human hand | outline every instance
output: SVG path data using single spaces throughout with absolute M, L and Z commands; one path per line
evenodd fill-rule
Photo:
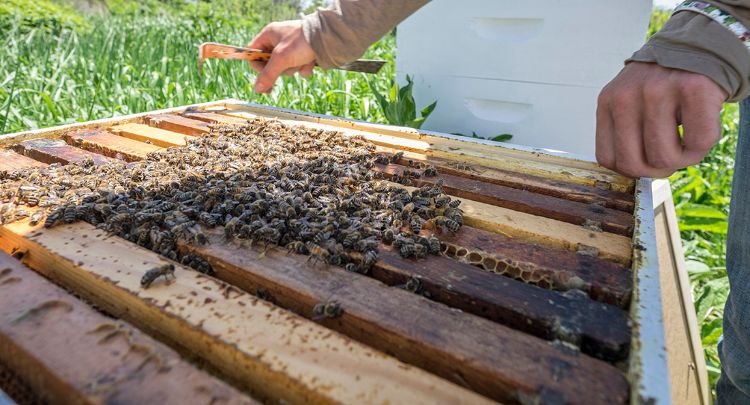
M 271 23 L 264 27 L 258 35 L 247 46 L 251 48 L 272 51 L 271 56 L 268 62 L 253 61 L 250 66 L 259 73 L 254 86 L 255 93 L 269 93 L 277 79 L 282 74 L 292 75 L 297 72 L 306 77 L 310 75 L 315 65 L 315 53 L 305 38 L 303 33 L 301 20 L 288 21 Z
M 596 157 L 599 164 L 629 177 L 645 176 L 658 178 L 667 177 L 678 169 L 700 162 L 721 136 L 720 111 L 728 95 L 719 85 L 706 76 L 681 70 L 664 68 L 654 63 L 631 62 L 601 92 L 598 99 L 596 135 Z M 683 124 L 683 136 L 681 140 L 678 126 Z

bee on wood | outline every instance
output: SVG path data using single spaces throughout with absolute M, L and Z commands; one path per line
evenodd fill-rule
M 66 223 L 72 223 L 76 221 L 78 219 L 77 210 L 75 206 L 67 206 L 64 210 L 62 216 L 62 220 Z
M 414 215 L 416 216 L 412 216 L 410 223 L 410 227 L 413 233 L 418 234 L 421 232 L 423 225 L 424 221 L 418 216 Z
M 456 199 L 449 202 L 448 205 L 452 208 L 458 208 L 461 203 L 461 200 Z
M 365 271 L 357 264 L 353 262 L 352 262 L 345 264 L 345 269 L 348 271 L 357 273 L 361 274 L 365 274 Z
M 387 155 L 383 154 L 377 154 L 375 157 L 374 162 L 378 164 L 381 164 L 386 165 L 390 163 L 391 163 L 390 159 Z
M 454 162 L 449 165 L 457 170 L 458 170 L 470 172 L 481 173 L 481 171 L 468 164 L 460 162 Z
M 399 251 L 402 256 L 407 258 L 414 257 L 416 254 L 416 249 L 415 244 L 411 241 L 408 242 L 410 243 L 405 243 L 401 245 Z
M 32 226 L 36 226 L 44 218 L 46 214 L 44 210 L 38 210 L 32 214 L 30 218 L 30 223 Z
M 390 161 L 392 163 L 396 163 L 400 161 L 400 159 L 402 159 L 404 155 L 404 151 L 400 151 L 395 153 L 391 156 Z
M 398 231 L 393 229 L 394 228 L 389 228 L 387 229 L 386 229 L 382 232 L 381 237 L 382 241 L 386 244 L 391 244 L 395 240 L 396 236 L 398 233 Z
M 378 242 L 375 236 L 372 236 L 367 238 L 357 241 L 354 247 L 358 252 L 363 252 L 376 249 L 378 245 Z
M 307 247 L 304 242 L 300 241 L 293 241 L 286 245 L 286 250 L 287 248 L 288 252 L 293 252 L 299 254 L 308 254 L 309 252 Z
M 421 278 L 417 276 L 411 276 L 406 282 L 403 286 L 404 289 L 410 292 L 419 294 L 420 293 L 421 293 L 423 288 Z
M 63 220 L 63 215 L 64 209 L 62 208 L 58 208 L 49 215 L 46 219 L 44 225 L 47 228 L 53 227 L 59 223 Z
M 339 302 L 335 300 L 330 300 L 332 301 L 321 302 L 315 305 L 313 309 L 313 320 L 317 322 L 318 321 L 328 318 L 336 318 L 342 315 L 344 311 Z
M 438 171 L 436 167 L 432 165 L 429 165 L 423 170 L 422 175 L 426 177 L 434 177 L 438 175 Z
M 377 254 L 374 250 L 370 250 L 366 252 L 365 252 L 362 258 L 361 263 L 361 267 L 364 271 L 365 274 L 370 269 L 371 269 L 377 261 Z
M 447 195 L 443 194 L 439 195 L 439 196 L 434 198 L 434 204 L 436 208 L 441 208 L 448 204 L 450 204 L 451 200 L 451 197 Z
M 430 253 L 434 254 L 438 254 L 442 251 L 441 244 L 439 240 L 439 239 L 434 236 L 430 236 L 428 239 L 428 249 Z
M 141 279 L 141 287 L 145 289 L 150 287 L 151 284 L 159 277 L 164 277 L 166 281 L 171 276 L 176 279 L 176 277 L 174 274 L 175 269 L 173 264 L 167 264 L 161 266 L 155 267 L 146 272 Z
M 308 260 L 313 260 L 314 265 L 317 261 L 321 261 L 328 264 L 328 259 L 331 253 L 326 249 L 317 244 L 308 241 L 307 248 L 310 253 Z

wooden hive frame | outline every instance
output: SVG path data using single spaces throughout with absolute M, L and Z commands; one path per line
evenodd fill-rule
M 397 175 L 417 160 L 437 166 L 448 193 L 462 200 L 466 226 L 455 235 L 441 234 L 447 255 L 409 262 L 382 245 L 380 259 L 370 275 L 363 276 L 332 267 L 324 272 L 299 272 L 308 265 L 303 257 L 272 251 L 264 254 L 211 233 L 209 246 L 180 246 L 207 259 L 216 272 L 213 278 L 178 266 L 176 282 L 167 287 L 143 290 L 137 285 L 143 270 L 166 259 L 117 237 L 108 236 L 85 222 L 46 229 L 21 221 L 0 227 L 0 249 L 20 257 L 25 265 L 52 280 L 48 281 L 11 262 L 0 278 L 1 308 L 11 308 L 5 319 L 0 310 L 0 340 L 18 343 L 24 331 L 18 310 L 33 311 L 35 325 L 48 334 L 59 329 L 45 314 L 49 311 L 67 316 L 66 305 L 25 302 L 21 291 L 55 289 L 54 282 L 119 319 L 118 327 L 165 348 L 157 349 L 192 374 L 199 373 L 213 384 L 226 384 L 224 397 L 239 401 L 279 399 L 297 402 L 476 402 L 488 399 L 513 402 L 534 400 L 600 403 L 655 401 L 668 404 L 670 395 L 662 325 L 650 179 L 629 180 L 577 156 L 414 130 L 225 100 L 209 103 L 1 136 L 0 171 L 55 163 L 68 164 L 92 156 L 96 163 L 118 158 L 133 162 L 160 148 L 183 144 L 188 138 L 209 133 L 211 123 L 241 124 L 254 117 L 274 118 L 288 124 L 338 130 L 347 135 L 360 135 L 376 144 L 379 153 L 405 152 L 398 163 L 374 167 L 387 177 Z M 103 394 L 86 389 L 82 381 L 66 381 L 52 355 L 28 342 L 21 357 L 29 367 L 45 367 L 47 379 L 68 388 L 58 390 L 91 399 Z M 333 296 L 343 304 L 345 315 L 317 323 L 310 320 L 313 305 Z M 430 299 L 395 288 L 413 276 L 419 276 Z M 154 360 L 150 372 L 171 384 L 180 373 L 162 372 Z M 58 288 L 62 301 L 86 311 L 88 307 Z M 210 371 L 209 376 L 174 354 L 173 349 Z M 252 297 L 259 289 L 272 296 L 273 304 Z M 79 373 L 102 376 L 106 371 L 88 369 L 83 362 Z M 0 350 L 0 365 L 13 357 Z M 588 298 L 562 291 L 582 289 Z M 61 334 L 70 338 L 82 333 L 71 330 Z M 108 325 L 91 314 L 93 325 Z M 16 301 L 1 290 L 16 291 Z M 435 181 L 424 177 L 415 186 Z

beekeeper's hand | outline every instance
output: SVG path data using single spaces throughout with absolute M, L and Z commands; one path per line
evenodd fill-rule
M 251 66 L 259 73 L 254 86 L 255 93 L 266 93 L 270 92 L 277 78 L 282 74 L 290 75 L 298 72 L 305 77 L 310 75 L 315 65 L 315 53 L 304 37 L 301 19 L 271 23 L 264 27 L 258 35 L 249 43 L 248 47 L 273 52 L 268 62 L 251 61 Z
M 598 100 L 596 138 L 596 158 L 601 165 L 630 177 L 666 177 L 677 170 L 700 162 L 721 136 L 720 111 L 728 95 L 718 84 L 706 76 L 681 70 L 664 68 L 654 63 L 631 62 L 601 92 Z M 680 124 L 684 127 L 682 137 L 679 131 Z

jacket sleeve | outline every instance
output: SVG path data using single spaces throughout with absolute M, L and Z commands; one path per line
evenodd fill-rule
M 343 65 L 361 56 L 369 46 L 407 17 L 425 4 L 430 0 L 335 0 L 328 8 L 321 9 L 303 18 L 303 29 L 305 37 L 315 52 L 317 64 L 324 69 Z
M 655 35 L 627 61 L 653 62 L 665 67 L 679 69 L 702 74 L 711 78 L 729 94 L 729 101 L 737 101 L 747 97 L 750 92 L 750 35 L 747 30 L 750 26 L 750 0 L 711 0 L 707 1 L 685 1 L 677 10 L 660 31 Z

